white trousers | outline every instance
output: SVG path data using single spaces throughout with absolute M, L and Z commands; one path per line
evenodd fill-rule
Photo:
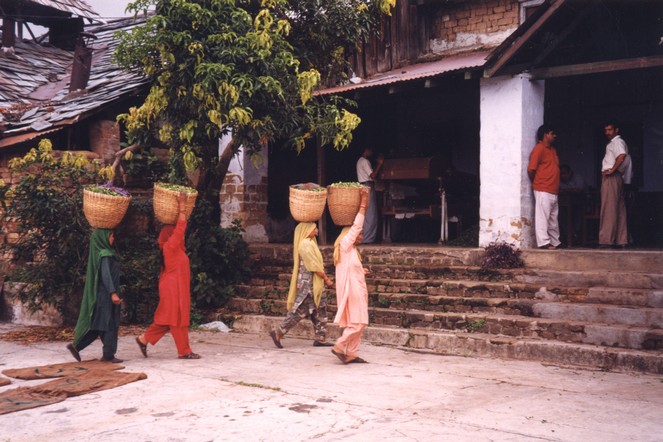
M 547 245 L 552 245 L 556 247 L 560 245 L 559 235 L 560 237 L 558 217 L 559 208 L 558 203 L 558 195 L 551 194 L 546 192 L 534 191 L 535 203 L 535 231 L 537 246 L 539 247 Z

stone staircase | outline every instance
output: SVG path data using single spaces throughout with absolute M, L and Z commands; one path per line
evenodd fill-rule
M 531 360 L 560 365 L 580 366 L 606 370 L 618 370 L 663 373 L 663 251 L 562 250 L 552 251 L 531 250 L 523 251 L 524 268 L 505 270 L 486 270 L 479 267 L 484 250 L 439 247 L 374 245 L 361 247 L 363 262 L 371 270 L 368 276 L 370 324 L 363 337 L 374 344 L 392 345 L 445 354 Z M 251 282 L 237 287 L 238 296 L 230 300 L 226 312 L 236 316 L 234 328 L 239 331 L 267 334 L 286 315 L 285 300 L 290 278 L 292 253 L 289 245 L 252 244 L 253 270 Z M 313 337 L 309 321 L 303 321 L 288 336 Z M 328 297 L 330 321 L 336 310 L 334 290 L 329 290 Z M 321 247 L 326 263 L 331 263 L 331 247 Z M 335 338 L 341 331 L 330 325 L 329 338 Z M 330 264 L 327 273 L 334 274 Z

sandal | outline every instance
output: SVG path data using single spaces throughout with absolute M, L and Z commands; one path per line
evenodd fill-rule
M 192 352 L 184 355 L 178 356 L 179 359 L 200 359 L 201 357 L 201 356 L 195 353 Z
M 147 352 L 147 344 L 143 344 L 138 336 L 137 338 L 136 336 L 136 341 L 142 354 L 146 358 L 148 357 Z
M 273 342 L 277 348 L 283 348 L 283 346 L 281 343 L 281 336 L 279 332 L 275 329 L 270 331 L 270 337 L 272 338 Z
M 359 357 L 356 357 L 356 358 L 346 361 L 346 363 L 367 363 L 369 362 Z
M 340 352 L 338 352 L 333 349 L 330 351 L 336 356 L 345 364 L 347 364 L 346 357 L 346 355 Z
M 78 351 L 73 344 L 74 343 L 71 343 L 66 346 L 66 347 L 70 352 L 75 359 L 79 362 L 81 362 L 81 358 L 80 355 Z

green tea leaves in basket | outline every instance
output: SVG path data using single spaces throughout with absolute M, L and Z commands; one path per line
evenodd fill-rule
M 85 186 L 85 190 L 86 189 L 92 192 L 106 195 L 117 196 L 125 196 L 123 197 L 129 196 L 129 192 L 123 188 L 114 186 L 111 181 L 110 181 L 105 184 L 101 185 L 93 185 Z
M 186 186 L 168 183 L 158 182 L 160 183 L 155 183 L 155 187 L 156 186 L 169 190 L 177 192 L 192 193 L 197 193 L 196 189 Z

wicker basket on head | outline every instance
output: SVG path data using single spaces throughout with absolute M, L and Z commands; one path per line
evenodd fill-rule
M 122 220 L 129 206 L 131 200 L 131 196 L 120 196 L 108 195 L 91 191 L 84 188 L 83 197 L 83 208 L 84 214 L 91 227 L 95 228 L 114 229 Z
M 349 226 L 353 224 L 355 217 L 358 213 L 361 200 L 361 191 L 362 187 L 349 187 L 330 185 L 328 188 L 328 204 L 329 212 L 334 223 L 339 226 Z
M 323 190 L 308 190 L 296 188 L 305 185 L 291 185 L 289 192 L 289 205 L 291 214 L 296 221 L 301 222 L 316 222 L 321 218 L 324 211 L 327 194 L 327 189 L 321 188 Z
M 179 213 L 178 202 L 178 197 L 180 192 L 162 187 L 156 183 L 154 184 L 153 205 L 154 213 L 157 220 L 164 224 L 176 224 Z M 194 208 L 198 192 L 194 191 L 190 193 L 185 192 L 186 196 L 186 202 L 185 215 L 188 220 Z

